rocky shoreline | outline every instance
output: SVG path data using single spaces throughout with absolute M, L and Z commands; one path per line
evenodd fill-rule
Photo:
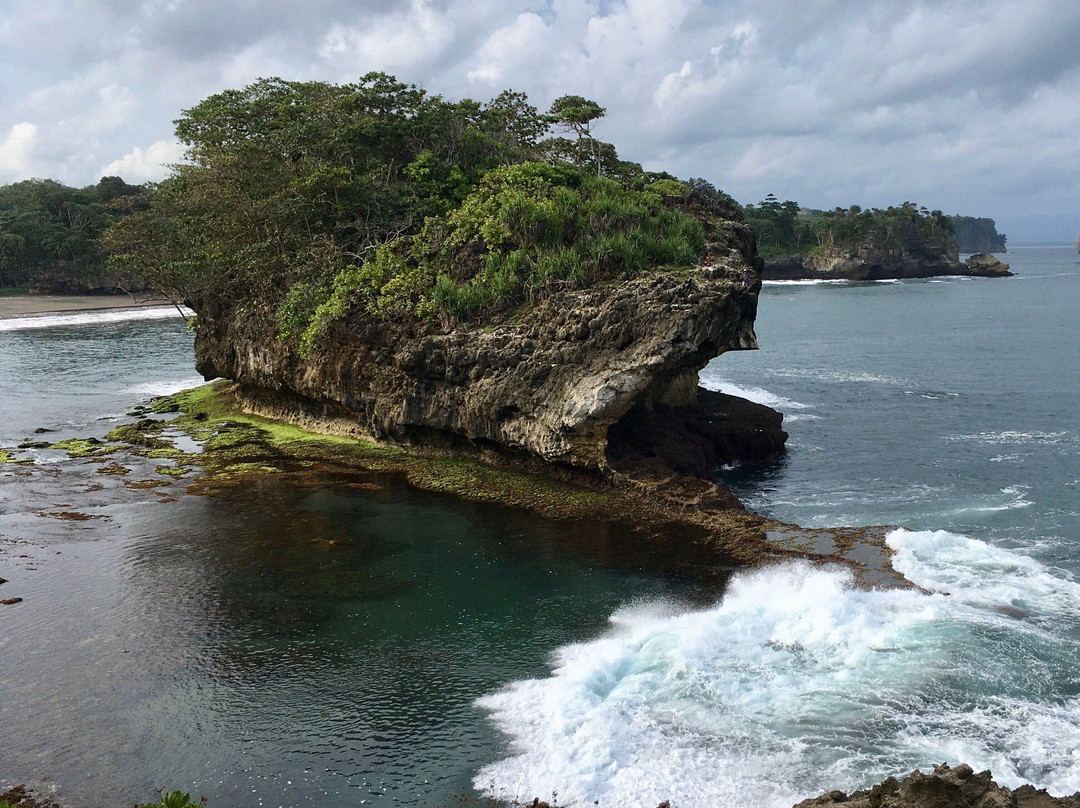
M 997 785 L 988 769 L 977 773 L 965 763 L 954 766 L 935 764 L 931 772 L 924 773 L 918 769 L 900 778 L 890 776 L 868 789 L 847 793 L 837 790 L 800 802 L 791 808 L 818 808 L 841 805 L 851 808 L 1080 808 L 1080 791 L 1070 796 L 1053 797 L 1045 790 L 1026 784 L 1013 789 Z M 40 795 L 25 785 L 17 785 L 0 793 L 0 805 L 8 805 L 12 808 L 61 808 L 56 802 Z M 521 803 L 532 808 L 558 808 L 555 804 L 536 798 L 531 802 Z M 667 801 L 663 801 L 656 808 L 680 808 Z M 187 806 L 206 805 L 205 800 L 198 803 L 188 801 Z M 491 808 L 507 804 L 489 801 Z M 156 808 L 148 805 L 142 808 Z
M 989 770 L 975 773 L 971 766 L 964 764 L 951 767 L 946 764 L 934 765 L 932 773 L 924 773 L 918 770 L 900 779 L 891 776 L 869 789 L 846 794 L 840 791 L 834 791 L 818 797 L 800 802 L 793 808 L 815 808 L 832 805 L 844 805 L 853 808 L 1080 808 L 1080 792 L 1070 796 L 1052 797 L 1043 789 L 1036 789 L 1030 785 L 1023 785 L 1014 790 L 998 786 Z

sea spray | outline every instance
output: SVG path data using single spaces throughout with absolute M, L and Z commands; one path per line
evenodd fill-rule
M 898 531 L 889 535 L 900 569 L 923 590 L 864 591 L 854 587 L 848 570 L 793 563 L 737 575 L 721 601 L 709 609 L 674 613 L 669 605 L 638 605 L 615 613 L 604 637 L 560 649 L 550 678 L 519 682 L 479 702 L 512 740 L 512 755 L 481 770 L 475 786 L 498 798 L 528 800 L 557 792 L 560 804 L 652 806 L 666 798 L 683 808 L 721 804 L 784 806 L 831 788 L 862 788 L 888 775 L 946 760 L 993 768 L 1000 781 L 1012 785 L 1029 780 L 1060 794 L 1080 788 L 1080 707 L 1074 664 L 1080 615 L 1080 587 L 1030 558 L 952 533 Z
M 784 411 L 806 409 L 809 405 L 781 397 L 767 390 L 757 387 L 744 387 L 726 381 L 711 374 L 706 374 L 701 379 L 701 385 L 706 389 L 724 394 L 741 398 L 770 407 Z

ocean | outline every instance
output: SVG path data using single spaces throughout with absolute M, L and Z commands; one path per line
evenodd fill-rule
M 850 790 L 942 761 L 992 769 L 1001 784 L 1033 783 L 1058 795 L 1080 790 L 1080 407 L 1080 257 L 1070 248 L 1016 248 L 1006 256 L 1018 276 L 1007 279 L 956 278 L 880 283 L 777 283 L 764 286 L 756 325 L 761 351 L 723 354 L 702 371 L 702 385 L 764 402 L 786 413 L 787 457 L 765 470 L 723 469 L 720 476 L 752 509 L 806 526 L 889 525 L 894 562 L 918 589 L 864 592 L 843 569 L 791 563 L 740 573 L 706 604 L 692 585 L 620 559 L 618 527 L 563 522 L 418 492 L 393 478 L 364 475 L 295 490 L 270 480 L 220 498 L 182 495 L 183 483 L 146 489 L 123 483 L 155 476 L 136 464 L 124 478 L 97 474 L 97 465 L 34 449 L 35 465 L 0 468 L 0 597 L 25 598 L 0 613 L 0 783 L 36 782 L 73 804 L 125 804 L 163 787 L 205 795 L 214 806 L 456 805 L 491 798 L 651 808 L 666 798 L 681 808 L 734 804 L 781 808 L 833 788 Z M 134 403 L 193 384 L 190 333 L 178 317 L 108 321 L 102 313 L 55 317 L 46 325 L 0 320 L 0 446 L 11 447 L 39 427 L 58 430 L 48 438 L 105 433 Z

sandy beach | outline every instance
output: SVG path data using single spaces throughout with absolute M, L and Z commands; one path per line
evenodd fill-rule
M 170 305 L 170 301 L 163 298 L 135 299 L 127 295 L 20 295 L 16 296 L 0 296 L 0 319 L 37 314 L 87 311 Z

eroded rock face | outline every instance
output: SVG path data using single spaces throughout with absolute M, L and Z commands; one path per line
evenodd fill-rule
M 827 252 L 822 254 L 789 256 L 770 260 L 765 263 L 763 278 L 779 280 L 810 279 L 835 280 L 874 280 L 916 278 L 972 274 L 966 264 L 960 261 L 957 246 L 951 242 L 934 244 L 913 240 L 901 244 L 898 248 L 885 250 L 865 248 Z
M 976 774 L 971 767 L 964 764 L 953 767 L 943 764 L 935 767 L 932 773 L 924 774 L 917 770 L 900 780 L 890 777 L 870 789 L 849 795 L 836 791 L 801 802 L 794 808 L 812 808 L 840 804 L 854 808 L 1080 808 L 1080 793 L 1066 797 L 1051 797 L 1045 791 L 1026 785 L 1014 790 L 997 786 L 988 770 Z
M 606 449 L 609 428 L 636 407 L 677 415 L 680 407 L 698 404 L 697 372 L 710 360 L 725 351 L 757 348 L 754 332 L 760 266 L 751 230 L 742 224 L 728 223 L 710 239 L 711 266 L 651 274 L 579 291 L 566 291 L 482 327 L 440 328 L 436 323 L 387 322 L 357 311 L 336 326 L 310 356 L 303 359 L 291 345 L 278 339 L 273 311 L 231 310 L 212 300 L 190 301 L 197 312 L 196 365 L 205 378 L 224 377 L 239 382 L 259 409 L 281 415 L 314 417 L 338 431 L 402 443 L 452 450 L 488 447 L 589 470 L 609 471 Z M 747 460 L 740 457 L 720 457 L 720 462 Z
M 950 242 L 946 246 L 914 242 L 892 250 L 863 249 L 828 252 L 822 254 L 790 256 L 766 260 L 762 277 L 767 280 L 844 280 L 865 281 L 953 276 L 1002 277 L 1012 276 L 1008 265 L 985 253 L 977 253 L 961 263 L 956 245 Z

